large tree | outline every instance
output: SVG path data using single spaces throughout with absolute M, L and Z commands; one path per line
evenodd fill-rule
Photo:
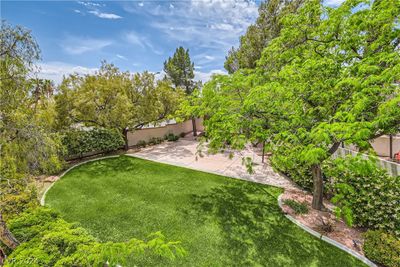
M 56 103 L 58 114 L 59 128 L 70 126 L 72 124 L 81 123 L 88 126 L 94 126 L 117 129 L 122 133 L 125 139 L 125 149 L 128 149 L 128 143 L 127 134 L 129 130 L 139 129 L 147 124 L 165 119 L 174 112 L 182 95 L 182 90 L 174 90 L 169 81 L 156 81 L 154 74 L 148 72 L 138 73 L 132 75 L 127 72 L 122 72 L 114 65 L 104 62 L 97 73 L 88 75 L 71 75 L 64 79 L 60 87 L 60 93 L 56 98 Z
M 199 83 L 194 82 L 194 63 L 190 60 L 189 50 L 179 46 L 176 50 L 173 56 L 168 58 L 164 63 L 164 71 L 168 79 L 172 81 L 176 88 L 183 88 L 187 96 L 189 96 L 192 94 L 196 87 L 199 87 Z M 196 136 L 197 134 L 196 124 L 195 117 L 192 117 L 193 136 Z
M 297 12 L 298 8 L 304 3 L 304 0 L 266 0 L 260 4 L 258 12 L 259 12 L 259 16 L 254 24 L 249 26 L 245 34 L 240 37 L 240 43 L 238 48 L 232 47 L 229 51 L 224 64 L 225 69 L 230 73 L 233 73 L 240 69 L 254 69 L 256 66 L 256 62 L 261 58 L 261 54 L 263 50 L 272 40 L 278 36 L 283 25 L 281 21 L 285 15 Z
M 19 26 L 14 27 L 2 20 L 0 35 L 0 240 L 12 249 L 19 245 L 17 241 L 8 230 L 5 223 L 7 219 L 18 214 L 28 207 L 37 205 L 36 193 L 32 185 L 32 176 L 40 173 L 56 171 L 61 167 L 58 159 L 59 145 L 58 139 L 51 126 L 54 121 L 54 106 L 50 96 L 37 89 L 37 79 L 32 79 L 35 60 L 39 60 L 39 49 L 34 39 L 29 31 Z
M 339 8 L 327 8 L 316 0 L 305 3 L 296 14 L 286 15 L 282 21 L 283 25 L 278 37 L 271 41 L 264 50 L 255 71 L 248 73 L 239 71 L 230 77 L 217 77 L 204 87 L 202 105 L 210 118 L 206 124 L 207 135 L 213 147 L 218 148 L 229 145 L 239 149 L 248 141 L 268 139 L 275 156 L 283 156 L 289 161 L 296 161 L 299 167 L 307 167 L 313 178 L 313 201 L 312 206 L 316 209 L 322 209 L 323 183 L 321 166 L 338 148 L 341 143 L 355 144 L 362 148 L 367 148 L 370 140 L 378 136 L 400 130 L 400 103 L 399 88 L 400 74 L 399 35 L 398 21 L 400 12 L 400 4 L 398 0 L 372 1 L 347 0 Z

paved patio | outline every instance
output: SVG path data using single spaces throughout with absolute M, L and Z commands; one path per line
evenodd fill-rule
M 273 171 L 272 167 L 266 163 L 262 163 L 261 153 L 250 147 L 241 152 L 234 152 L 233 158 L 229 157 L 229 152 L 214 154 L 203 153 L 203 158 L 196 153 L 199 142 L 190 137 L 185 137 L 176 142 L 164 142 L 161 144 L 144 148 L 137 152 L 130 153 L 130 155 L 145 159 L 198 170 L 251 181 L 281 187 L 287 189 L 297 189 L 297 187 L 289 180 L 283 176 Z M 242 162 L 243 157 L 250 157 L 254 163 L 254 174 L 249 174 Z

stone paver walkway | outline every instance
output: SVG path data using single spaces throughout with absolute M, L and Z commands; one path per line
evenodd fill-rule
M 273 171 L 272 167 L 267 164 L 261 162 L 261 156 L 257 155 L 252 147 L 240 152 L 235 152 L 233 158 L 229 158 L 229 152 L 214 154 L 203 153 L 205 157 L 196 156 L 197 147 L 199 143 L 191 137 L 183 138 L 176 142 L 165 142 L 161 144 L 144 148 L 137 152 L 131 153 L 130 155 L 145 159 L 198 170 L 220 174 L 226 176 L 238 178 L 260 183 L 271 185 L 288 189 L 296 189 L 296 187 L 291 181 L 279 174 Z M 242 162 L 243 157 L 250 157 L 255 164 L 253 174 L 249 174 Z

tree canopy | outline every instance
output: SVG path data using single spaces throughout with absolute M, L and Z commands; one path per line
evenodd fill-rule
M 260 3 L 259 11 L 259 15 L 255 23 L 249 26 L 245 34 L 240 37 L 240 43 L 238 48 L 232 47 L 229 51 L 224 64 L 225 69 L 230 73 L 233 73 L 240 69 L 253 69 L 256 67 L 256 63 L 261 57 L 262 50 L 269 44 L 269 42 L 278 36 L 283 25 L 281 20 L 287 15 L 292 13 L 296 13 L 298 9 L 304 2 L 304 0 L 267 0 Z
M 304 3 L 297 12 L 285 15 L 281 20 L 282 28 L 278 36 L 269 42 L 264 50 L 255 70 L 249 71 L 238 71 L 233 75 L 216 77 L 204 87 L 201 108 L 210 119 L 206 123 L 207 135 L 215 149 L 223 148 L 228 145 L 240 149 L 249 141 L 258 142 L 268 140 L 275 157 L 284 157 L 286 161 L 298 162 L 297 166 L 306 166 L 313 175 L 314 208 L 321 209 L 323 184 L 320 165 L 333 154 L 342 142 L 356 145 L 367 150 L 370 140 L 381 135 L 399 131 L 400 119 L 400 98 L 399 93 L 400 67 L 398 17 L 400 13 L 400 3 L 394 0 L 384 1 L 364 1 L 348 0 L 337 8 L 328 8 L 316 0 Z
M 88 126 L 95 126 L 107 128 L 117 129 L 124 134 L 127 149 L 127 134 L 128 130 L 139 129 L 147 124 L 165 119 L 174 112 L 180 99 L 183 94 L 182 90 L 173 88 L 171 83 L 166 80 L 156 81 L 154 74 L 147 72 L 131 74 L 127 72 L 122 72 L 115 66 L 104 61 L 99 71 L 92 75 L 71 75 L 64 80 L 60 87 L 60 93 L 56 97 L 56 106 L 61 124 L 60 127 L 67 127 L 72 124 L 81 123 Z
M 180 46 L 181 47 L 177 48 L 173 56 L 168 58 L 164 63 L 164 72 L 166 73 L 168 80 L 169 78 L 176 87 L 180 87 L 184 89 L 187 95 L 189 95 L 193 92 L 195 84 L 193 80 L 194 78 L 194 63 L 190 59 L 189 50 L 184 48 Z
M 15 247 L 17 243 L 5 226 L 4 221 L 11 217 L 16 216 L 26 208 L 37 205 L 36 191 L 32 183 L 32 176 L 45 172 L 53 172 L 60 169 L 61 163 L 58 157 L 60 146 L 57 134 L 53 131 L 54 119 L 54 104 L 48 94 L 38 89 L 37 83 L 44 81 L 34 78 L 34 62 L 40 58 L 39 49 L 30 31 L 18 26 L 14 27 L 2 20 L 0 35 L 0 240 L 11 247 Z

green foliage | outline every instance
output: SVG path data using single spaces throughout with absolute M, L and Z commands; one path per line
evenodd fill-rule
M 337 218 L 343 218 L 347 225 L 352 226 L 353 224 L 353 216 L 352 205 L 351 201 L 348 200 L 347 196 L 350 195 L 355 195 L 356 193 L 354 189 L 351 185 L 344 183 L 334 183 L 333 187 L 334 186 L 336 190 L 336 194 L 331 199 L 332 203 L 336 205 L 334 212 Z
M 62 168 L 62 163 L 59 158 L 62 148 L 59 135 L 53 131 L 55 116 L 55 110 L 52 93 L 52 84 L 48 81 L 31 78 L 35 76 L 34 65 L 40 57 L 40 50 L 30 31 L 20 26 L 12 26 L 2 19 L 0 34 L 0 214 L 3 214 L 5 220 L 18 216 L 26 207 L 33 207 L 37 205 L 36 192 L 34 188 L 32 176 L 44 173 L 54 173 Z
M 132 239 L 126 242 L 113 243 L 115 242 L 100 243 L 84 229 L 75 224 L 68 223 L 59 217 L 56 213 L 49 209 L 40 207 L 26 212 L 9 223 L 11 229 L 19 240 L 23 242 L 17 249 L 12 252 L 7 259 L 5 266 L 21 266 L 25 265 L 34 266 L 103 266 L 104 263 L 109 262 L 110 266 L 125 265 L 127 261 L 135 261 L 135 257 L 145 253 L 149 253 L 172 259 L 185 255 L 185 250 L 181 247 L 180 242 L 168 242 L 160 232 L 155 233 L 149 236 L 147 241 Z
M 172 133 L 170 133 L 166 135 L 165 138 L 167 141 L 175 141 L 179 140 L 179 136 Z
M 149 145 L 154 145 L 162 143 L 164 140 L 163 138 L 156 137 L 152 137 L 148 142 Z
M 33 179 L 25 178 L 26 179 L 19 178 L 14 179 L 10 179 L 7 184 L 5 183 L 1 191 L 0 200 L 1 209 L 0 210 L 2 214 L 5 221 L 17 217 L 25 210 L 29 208 L 37 207 L 39 204 L 38 200 L 36 187 L 35 187 Z
M 347 0 L 337 8 L 326 8 L 320 0 L 311 0 L 303 2 L 295 12 L 289 12 L 280 18 L 278 34 L 268 42 L 263 50 L 254 70 L 239 70 L 228 76 L 216 76 L 204 86 L 201 101 L 196 101 L 203 110 L 203 114 L 206 118 L 205 127 L 211 151 L 216 152 L 226 149 L 243 149 L 246 143 L 268 142 L 277 166 L 288 174 L 295 173 L 298 181 L 304 179 L 303 186 L 309 187 L 308 183 L 310 175 L 315 174 L 314 208 L 321 209 L 322 205 L 319 195 L 323 187 L 323 181 L 319 171 L 322 165 L 337 149 L 342 142 L 355 145 L 363 149 L 370 147 L 369 140 L 381 135 L 399 130 L 400 120 L 400 88 L 398 84 L 400 76 L 400 55 L 398 51 L 400 29 L 398 25 L 400 10 L 400 4 L 398 0 L 376 1 Z M 302 179 L 301 176 L 307 169 L 311 172 Z M 244 49 L 251 54 L 253 49 Z M 194 113 L 199 109 L 190 108 Z
M 132 130 L 139 129 L 147 124 L 165 119 L 173 114 L 184 94 L 182 90 L 173 88 L 171 82 L 164 80 L 156 81 L 154 74 L 147 72 L 131 74 L 128 72 L 122 72 L 116 66 L 103 62 L 99 71 L 94 74 L 82 75 L 71 75 L 63 80 L 60 86 L 60 93 L 56 98 L 56 104 L 58 127 L 62 129 L 68 128 L 75 123 L 81 123 L 87 126 L 92 126 L 113 129 L 115 129 L 126 134 L 127 130 Z M 125 134 L 126 147 L 127 149 L 127 140 Z
M 270 162 L 273 168 L 289 177 L 292 180 L 301 187 L 307 190 L 311 190 L 313 185 L 313 179 L 311 175 L 310 167 L 304 164 L 303 163 L 301 155 L 298 153 L 294 147 L 286 146 L 282 145 L 282 146 L 274 148 L 273 153 L 271 158 L 270 156 Z
M 116 130 L 99 128 L 95 128 L 88 130 L 72 130 L 68 131 L 63 134 L 62 142 L 66 149 L 66 157 L 69 158 L 79 157 L 92 152 L 104 152 L 104 153 L 113 151 L 123 148 L 124 142 L 121 133 Z
M 174 83 L 175 87 L 179 87 L 184 88 L 187 95 L 190 95 L 193 91 L 195 87 L 195 83 L 193 82 L 194 74 L 194 63 L 190 61 L 189 51 L 187 48 L 186 50 L 182 47 L 178 47 L 173 56 L 168 58 L 164 63 L 164 71 L 167 75 L 167 77 Z
M 386 170 L 378 168 L 374 159 L 367 160 L 360 157 L 348 157 L 346 158 L 339 158 L 335 160 L 329 165 L 324 167 L 326 175 L 330 180 L 328 188 L 329 193 L 333 195 L 332 201 L 337 204 L 342 211 L 340 215 L 347 217 L 352 217 L 355 225 L 372 229 L 384 230 L 399 237 L 400 235 L 400 177 L 393 177 L 387 174 Z
M 139 140 L 136 144 L 136 146 L 140 148 L 143 147 L 143 148 L 147 146 L 147 142 L 144 140 Z
M 230 73 L 233 73 L 240 69 L 249 68 L 255 68 L 257 60 L 261 59 L 261 54 L 263 50 L 272 40 L 278 36 L 282 27 L 282 23 L 281 21 L 284 16 L 296 12 L 304 0 L 270 0 L 261 2 L 258 13 L 259 15 L 255 23 L 255 24 L 249 26 L 245 34 L 240 37 L 240 46 L 236 49 L 232 47 L 227 56 L 224 65 L 225 69 Z
M 287 199 L 283 201 L 283 203 L 290 207 L 295 213 L 296 214 L 307 214 L 308 212 L 309 211 L 306 203 L 301 203 L 291 199 Z
M 386 233 L 383 231 L 372 231 L 370 230 L 363 235 L 365 239 L 363 249 L 366 256 L 373 261 L 388 267 L 400 267 L 400 240 L 394 236 Z

